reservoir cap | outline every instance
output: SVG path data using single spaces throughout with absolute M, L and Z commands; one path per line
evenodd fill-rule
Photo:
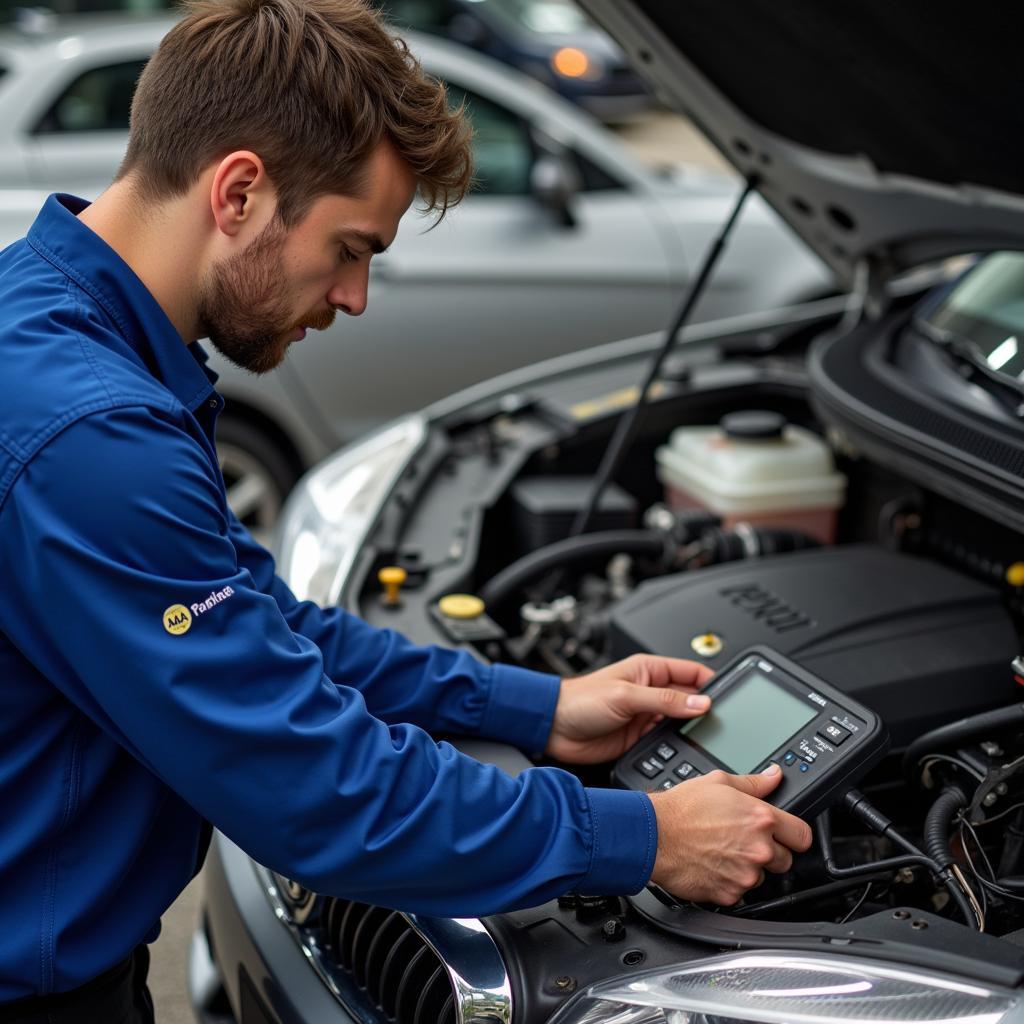
M 747 441 L 764 441 L 781 439 L 788 421 L 782 414 L 765 410 L 750 410 L 730 413 L 722 417 L 718 423 L 728 438 Z
M 475 595 L 463 594 L 447 594 L 438 601 L 438 608 L 442 615 L 455 619 L 473 619 L 483 614 L 485 609 L 485 602 Z

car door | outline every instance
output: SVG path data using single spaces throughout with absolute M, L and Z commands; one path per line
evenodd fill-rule
M 119 166 L 126 146 L 130 106 L 135 84 L 149 56 L 141 53 L 137 56 L 121 57 L 92 66 L 78 64 L 28 126 L 27 150 L 30 157 L 34 182 L 44 189 L 73 189 L 78 195 L 92 199 L 108 186 Z
M 372 261 L 368 310 L 358 320 L 341 316 L 329 332 L 311 333 L 291 350 L 289 360 L 311 398 L 341 439 L 350 439 L 375 424 L 498 373 L 565 352 L 663 326 L 678 292 L 680 267 L 655 225 L 654 206 L 641 191 L 627 185 L 562 139 L 563 156 L 578 176 L 579 187 L 570 204 L 574 222 L 570 227 L 534 198 L 532 180 L 540 155 L 529 122 L 495 99 L 461 87 L 447 78 L 453 101 L 465 99 L 475 130 L 476 187 L 463 204 L 432 229 L 422 217 L 407 216 L 391 249 Z

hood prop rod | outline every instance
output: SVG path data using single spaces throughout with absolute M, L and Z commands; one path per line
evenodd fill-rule
M 748 179 L 729 216 L 707 253 L 702 265 L 669 329 L 661 346 L 650 366 L 636 402 L 621 417 L 602 459 L 585 506 L 578 514 L 572 525 L 570 536 L 577 536 L 585 532 L 595 513 L 604 490 L 617 472 L 635 434 L 640 415 L 649 398 L 651 387 L 660 373 L 661 369 L 681 330 L 688 322 L 724 249 L 747 199 L 757 188 L 759 180 L 753 176 Z

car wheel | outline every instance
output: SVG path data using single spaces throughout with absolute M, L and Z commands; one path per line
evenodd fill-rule
M 267 544 L 286 496 L 295 482 L 298 475 L 278 445 L 263 431 L 249 422 L 224 414 L 217 425 L 217 449 L 229 504 L 235 514 L 260 543 Z

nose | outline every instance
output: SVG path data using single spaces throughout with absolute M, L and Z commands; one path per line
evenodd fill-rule
M 349 316 L 359 316 L 364 312 L 367 306 L 368 277 L 369 269 L 364 260 L 346 270 L 335 282 L 326 296 L 328 303 Z

